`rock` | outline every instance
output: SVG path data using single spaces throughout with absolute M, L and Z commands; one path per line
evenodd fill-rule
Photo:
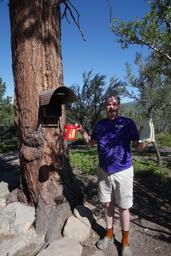
M 77 241 L 82 242 L 86 240 L 87 240 L 90 235 L 90 229 L 87 225 L 83 223 L 78 219 L 74 216 L 73 215 L 69 217 L 64 227 L 63 235 L 67 237 L 69 237 L 75 239 Z
M 0 210 L 0 224 L 1 222 L 0 229 L 0 234 L 9 235 L 16 234 L 20 233 L 25 232 L 30 228 L 33 223 L 35 219 L 35 209 L 32 207 L 22 204 L 18 202 L 15 202 L 8 205 L 4 208 Z
M 3 256 L 12 256 L 19 255 L 19 252 L 29 246 L 29 245 L 39 241 L 35 232 L 31 231 L 26 234 L 19 234 L 16 236 L 9 237 L 7 240 L 7 238 L 2 241 L 1 240 L 0 247 L 0 255 Z
M 89 256 L 105 256 L 104 252 L 99 250 L 96 251 L 92 254 Z
M 82 254 L 82 248 L 81 244 L 77 241 L 68 237 L 65 237 L 52 243 L 44 250 L 40 252 L 37 256 L 72 256 L 81 256 Z
M 4 198 L 0 198 L 0 209 L 5 207 L 6 205 L 6 199 Z
M 75 216 L 76 217 L 82 222 L 90 227 L 91 227 L 93 220 L 93 216 L 92 212 L 89 208 L 82 205 L 78 205 L 74 210 L 74 212 L 73 212 Z
M 94 205 L 89 202 L 86 202 L 85 200 L 84 205 L 84 206 L 88 208 L 92 211 L 96 209 L 96 206 Z
M 8 183 L 2 181 L 1 183 L 0 181 L 0 198 L 7 198 L 7 197 L 10 193 L 9 189 L 8 188 Z

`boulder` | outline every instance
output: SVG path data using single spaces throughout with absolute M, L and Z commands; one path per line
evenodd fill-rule
M 64 237 L 69 237 L 75 239 L 77 241 L 82 242 L 88 239 L 90 235 L 90 228 L 85 224 L 79 220 L 79 219 L 72 215 L 72 216 L 69 217 L 64 227 L 63 233 Z
M 72 256 L 81 256 L 82 254 L 82 248 L 81 244 L 77 241 L 73 239 L 68 237 L 65 237 L 61 239 L 53 242 L 45 249 L 38 254 L 37 256 Z
M 0 234 L 8 235 L 12 235 L 20 233 L 25 232 L 31 227 L 35 219 L 35 209 L 32 207 L 22 204 L 18 202 L 13 202 L 15 203 L 8 204 L 4 209 L 3 207 L 0 211 L 0 221 L 1 225 L 0 226 Z

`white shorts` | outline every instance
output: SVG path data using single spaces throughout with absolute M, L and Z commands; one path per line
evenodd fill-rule
M 98 189 L 99 199 L 101 203 L 107 203 L 112 201 L 112 200 L 120 207 L 124 209 L 127 209 L 132 207 L 133 203 L 133 175 L 134 177 L 133 167 L 131 167 L 127 169 L 113 174 L 109 174 L 104 171 L 99 166 L 97 170 L 98 172 Z

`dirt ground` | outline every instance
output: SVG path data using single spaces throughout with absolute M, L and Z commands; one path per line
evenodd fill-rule
M 170 189 L 171 185 L 171 179 L 168 178 L 162 182 L 159 180 L 151 176 L 137 177 L 136 175 L 134 183 L 134 204 L 131 210 L 131 224 L 129 240 L 130 245 L 133 255 L 144 256 L 154 256 L 158 255 L 167 256 L 171 256 L 171 193 Z M 83 256 L 91 255 L 92 252 L 97 250 L 95 244 L 98 239 L 104 235 L 105 225 L 102 206 L 98 203 L 97 192 L 97 183 L 95 177 L 81 177 L 80 181 L 84 180 L 85 188 L 86 201 L 88 207 L 92 208 L 95 220 L 90 239 L 85 244 L 83 252 Z M 107 250 L 103 251 L 106 256 L 117 255 L 119 256 L 121 252 L 121 244 L 120 246 L 121 236 L 118 210 L 116 207 L 115 214 L 115 221 L 114 226 L 115 240 L 113 245 Z
M 136 175 L 134 183 L 134 204 L 131 210 L 131 224 L 129 240 L 130 246 L 134 256 L 154 256 L 158 255 L 163 256 L 171 256 L 171 175 L 161 181 L 161 179 L 148 175 L 140 176 Z M 97 191 L 97 180 L 96 176 L 84 175 L 74 170 L 76 177 L 79 181 L 83 192 L 85 196 L 85 205 L 93 211 L 94 220 L 90 238 L 83 243 L 83 256 L 93 255 L 98 250 L 95 245 L 99 238 L 103 237 L 105 229 L 104 230 L 105 225 L 102 205 L 98 202 Z M 18 156 L 17 152 L 11 152 L 13 153 L 0 155 L 0 181 L 8 182 L 11 191 L 19 184 L 19 173 Z M 120 245 L 121 235 L 119 221 L 118 209 L 116 207 L 115 214 L 115 221 L 114 225 L 115 235 L 115 240 L 111 247 L 103 251 L 105 256 L 120 256 L 121 249 Z

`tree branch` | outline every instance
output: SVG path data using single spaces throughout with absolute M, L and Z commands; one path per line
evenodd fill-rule
M 165 57 L 170 61 L 171 61 L 171 56 L 168 54 L 157 48 L 153 45 L 152 45 L 148 47 L 150 47 L 150 48 L 157 52 Z
M 171 60 L 171 56 L 168 54 L 162 51 L 162 50 L 155 47 L 154 44 L 152 45 L 148 43 L 145 41 L 143 41 L 143 40 L 136 37 L 136 38 L 133 39 L 135 40 L 131 42 L 130 40 L 130 44 L 136 44 L 134 43 L 141 45 L 145 45 L 152 49 L 153 50 L 169 60 L 170 62 Z
M 70 0 L 62 0 L 61 3 L 63 3 L 65 6 L 64 12 L 62 16 L 63 17 L 61 18 L 66 17 L 67 21 L 70 23 L 67 17 L 67 11 L 69 11 L 71 17 L 75 24 L 79 30 L 84 41 L 86 41 L 86 40 L 80 26 L 80 17 L 79 13 L 75 7 L 71 2 Z M 75 15 L 73 13 L 73 10 L 76 14 L 76 18 Z

